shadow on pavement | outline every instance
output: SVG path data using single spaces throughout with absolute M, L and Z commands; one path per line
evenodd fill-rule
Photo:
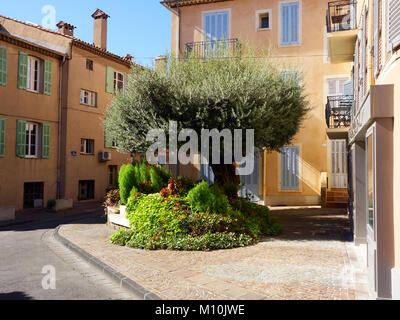
M 277 217 L 279 223 L 283 225 L 283 233 L 274 238 L 278 240 L 298 240 L 311 241 L 315 240 L 322 241 L 352 241 L 349 218 L 346 209 L 311 208 L 313 209 L 289 209 L 271 210 L 271 216 Z
M 1 293 L 0 294 L 0 300 L 33 300 L 33 297 L 30 296 L 23 292 L 21 292 L 15 291 L 17 292 Z

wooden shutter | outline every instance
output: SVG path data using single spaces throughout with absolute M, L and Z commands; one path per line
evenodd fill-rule
M 259 165 L 259 157 L 260 153 L 258 148 L 255 148 L 254 157 L 254 168 L 252 173 L 248 175 L 241 175 L 240 177 L 240 181 L 245 185 L 241 188 L 240 193 L 240 197 L 244 197 L 248 196 L 252 202 L 258 203 L 259 199 L 258 185 L 259 171 L 258 173 Z M 239 166 L 243 167 L 245 165 L 243 164 Z
M 104 132 L 104 147 L 107 148 L 112 148 L 112 140 L 109 135 L 109 133 L 108 135 L 106 129 Z
M 353 94 L 353 82 L 354 81 L 350 80 L 343 83 L 343 95 L 346 96 L 352 96 Z
M 26 89 L 27 87 L 27 83 L 28 63 L 28 55 L 23 52 L 19 52 L 18 69 L 18 88 L 21 89 Z
M 44 63 L 44 94 L 51 95 L 52 83 L 52 62 L 47 60 Z
M 4 157 L 5 155 L 5 144 L 6 126 L 6 120 L 1 118 L 0 118 L 0 157 Z
M 285 147 L 282 149 L 281 160 L 281 190 L 299 190 L 299 147 Z
M 7 84 L 7 48 L 3 47 L 0 47 L 0 85 L 6 86 Z
M 106 92 L 110 93 L 114 93 L 114 72 L 115 72 L 113 68 L 108 66 L 106 68 Z
M 26 153 L 26 121 L 22 120 L 17 120 L 17 124 L 16 141 L 16 154 L 19 158 L 20 157 L 24 158 Z
M 355 45 L 354 64 L 354 88 L 355 102 L 355 106 L 354 111 L 358 110 L 359 84 L 359 42 L 357 39 Z
M 281 45 L 290 45 L 299 43 L 299 2 L 294 2 L 292 3 L 285 3 L 281 4 Z
M 389 0 L 388 7 L 388 34 L 389 50 L 393 50 L 396 46 L 400 44 L 400 1 L 398 0 Z
M 226 39 L 225 40 L 229 38 L 229 12 L 218 12 L 216 13 L 209 13 L 204 15 L 204 21 L 205 25 L 204 27 L 206 35 L 206 41 L 213 41 L 217 40 Z
M 43 124 L 42 127 L 42 158 L 46 159 L 50 158 L 50 125 L 48 124 Z

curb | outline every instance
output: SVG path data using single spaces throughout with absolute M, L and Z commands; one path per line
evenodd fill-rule
M 115 282 L 119 283 L 120 287 L 124 288 L 130 291 L 134 294 L 144 298 L 142 300 L 161 300 L 161 298 L 153 293 L 147 290 L 137 283 L 133 281 L 129 278 L 125 276 L 106 264 L 76 245 L 71 242 L 59 234 L 59 230 L 61 226 L 58 226 L 53 233 L 55 238 L 65 246 L 76 253 L 85 260 L 97 269 L 112 278 Z

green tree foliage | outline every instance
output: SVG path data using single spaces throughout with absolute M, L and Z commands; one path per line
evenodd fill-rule
M 121 92 L 113 99 L 105 122 L 105 126 L 112 139 L 117 140 L 120 151 L 129 152 L 145 152 L 151 143 L 146 141 L 146 136 L 149 130 L 156 128 L 163 129 L 168 137 L 168 121 L 177 121 L 179 130 L 186 128 L 194 129 L 200 137 L 201 129 L 255 129 L 255 147 L 279 151 L 283 146 L 289 144 L 299 128 L 308 110 L 308 104 L 300 74 L 289 75 L 280 71 L 285 67 L 277 64 L 276 60 L 265 54 L 255 53 L 249 50 L 244 52 L 239 59 L 230 49 L 215 51 L 212 57 L 204 60 L 191 53 L 184 60 L 169 56 L 167 67 L 155 72 L 149 69 L 140 70 L 134 67 L 128 77 L 126 90 Z M 222 185 L 219 172 L 227 172 L 227 165 L 213 166 L 216 179 Z
M 121 166 L 119 173 L 118 180 L 120 191 L 121 204 L 126 204 L 128 200 L 131 191 L 135 184 L 135 173 L 134 175 L 135 170 L 133 165 L 131 164 L 126 164 Z

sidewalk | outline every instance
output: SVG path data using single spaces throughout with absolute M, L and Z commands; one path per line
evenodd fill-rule
M 367 294 L 363 286 L 359 284 L 355 272 L 354 261 L 358 260 L 349 250 L 351 243 L 347 242 L 344 236 L 348 227 L 348 221 L 344 212 L 336 209 L 311 209 L 306 209 L 273 211 L 273 215 L 277 216 L 284 225 L 286 231 L 278 237 L 267 239 L 253 246 L 233 249 L 208 252 L 158 251 L 147 251 L 111 245 L 108 238 L 115 231 L 102 224 L 79 223 L 64 225 L 59 229 L 59 234 L 86 252 L 154 294 L 164 299 L 250 299 L 333 300 L 367 299 Z
M 21 211 L 16 212 L 16 219 L 14 220 L 4 221 L 0 222 L 0 228 L 5 227 L 33 222 L 42 221 L 47 221 L 70 217 L 78 216 L 83 214 L 92 212 L 100 210 L 103 210 L 101 202 L 94 202 L 76 203 L 72 209 L 63 211 L 55 212 L 49 211 L 46 209 L 28 209 Z

